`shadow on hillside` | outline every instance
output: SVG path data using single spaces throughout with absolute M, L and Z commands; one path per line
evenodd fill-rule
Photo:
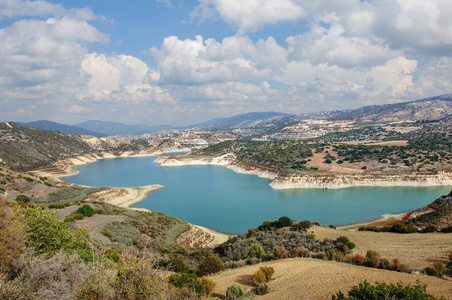
M 237 283 L 242 284 L 240 285 L 245 285 L 252 286 L 253 284 L 253 275 L 242 275 L 237 279 Z

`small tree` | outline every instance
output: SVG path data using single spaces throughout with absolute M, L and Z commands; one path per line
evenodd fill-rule
M 368 250 L 366 254 L 366 262 L 369 266 L 377 268 L 380 264 L 380 254 L 376 251 L 372 250 Z
M 87 204 L 84 205 L 77 209 L 76 214 L 81 214 L 88 217 L 94 215 L 95 212 L 93 208 Z
M 285 227 L 291 226 L 293 225 L 293 221 L 288 217 L 287 216 L 283 216 L 278 219 L 279 226 L 280 228 Z
M 222 260 L 217 257 L 213 256 L 210 256 L 203 260 L 198 267 L 197 271 L 197 275 L 202 276 L 218 272 L 224 269 L 226 267 L 225 266 Z

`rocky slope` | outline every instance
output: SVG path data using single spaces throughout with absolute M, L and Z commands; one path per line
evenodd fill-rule
M 441 196 L 433 202 L 425 207 L 415 212 L 414 215 L 417 215 L 414 220 L 416 226 L 423 228 L 432 225 L 436 226 L 439 229 L 447 228 L 452 226 L 452 191 L 447 195 Z

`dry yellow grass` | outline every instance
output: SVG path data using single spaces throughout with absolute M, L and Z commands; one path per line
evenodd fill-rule
M 224 295 L 228 286 L 235 283 L 241 285 L 244 289 L 249 291 L 253 288 L 252 277 L 254 273 L 260 266 L 265 265 L 272 266 L 275 270 L 274 279 L 269 284 L 271 291 L 269 294 L 262 296 L 257 296 L 256 299 L 320 299 L 331 299 L 331 296 L 339 291 L 346 292 L 353 286 L 365 280 L 372 283 L 377 281 L 391 283 L 415 284 L 418 279 L 423 284 L 428 284 L 427 291 L 437 297 L 443 296 L 447 299 L 452 299 L 452 281 L 449 279 L 443 279 L 429 276 L 403 273 L 385 270 L 369 268 L 342 263 L 312 259 L 296 258 L 298 259 L 287 259 L 236 269 L 229 270 L 211 277 L 217 284 L 213 294 Z
M 412 268 L 418 269 L 422 269 L 438 261 L 447 262 L 448 260 L 447 256 L 452 250 L 452 233 L 417 233 L 413 234 L 381 233 L 362 231 L 348 231 L 334 230 L 329 228 L 313 226 L 318 239 L 326 238 L 335 239 L 340 236 L 346 236 L 357 245 L 353 253 L 365 254 L 369 250 L 375 250 L 379 252 L 382 258 L 392 259 L 397 258 L 404 264 Z

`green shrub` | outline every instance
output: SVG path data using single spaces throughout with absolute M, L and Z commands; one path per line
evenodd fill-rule
M 203 285 L 200 280 L 195 276 L 197 275 L 187 273 L 183 273 L 181 274 L 174 274 L 169 277 L 168 280 L 169 283 L 177 287 L 182 288 L 184 287 L 194 291 L 199 294 L 205 292 L 205 289 Z
M 302 221 L 296 224 L 291 227 L 292 230 L 304 230 L 309 229 L 312 225 L 312 223 L 308 220 L 304 220 L 306 221 Z
M 90 216 L 94 215 L 95 212 L 93 208 L 87 204 L 84 205 L 77 209 L 76 214 L 82 214 L 82 215 L 90 217 Z
M 213 256 L 210 256 L 203 260 L 199 265 L 197 269 L 197 274 L 200 276 L 208 275 L 209 274 L 216 273 L 224 269 L 226 267 L 225 266 L 222 260 L 217 257 Z
M 57 219 L 56 214 L 49 211 L 45 211 L 32 208 L 22 209 L 21 213 L 27 228 L 27 245 L 35 249 L 36 253 L 40 254 L 53 255 L 61 250 L 67 253 L 78 253 L 83 259 L 88 260 L 92 258 L 91 253 L 90 237 L 84 228 L 79 228 L 73 231 L 65 224 Z
M 341 292 L 332 296 L 332 300 L 342 300 L 373 299 L 377 300 L 382 299 L 393 299 L 416 300 L 435 300 L 436 298 L 426 292 L 427 285 L 421 285 L 418 283 L 413 288 L 411 284 L 404 286 L 400 281 L 397 285 L 377 282 L 374 286 L 365 281 L 356 286 L 355 286 L 348 292 L 348 296 L 346 296 Z
M 65 205 L 63 204 L 52 204 L 48 206 L 48 208 L 53 209 L 60 209 L 65 208 Z
M 291 218 L 290 220 L 290 218 L 286 216 L 283 216 L 279 218 L 278 221 L 279 228 L 291 226 L 293 225 L 293 222 Z
M 266 254 L 266 253 L 262 247 L 259 243 L 254 243 L 248 248 L 247 255 L 249 257 L 254 257 L 261 258 L 265 256 Z
M 82 214 L 76 214 L 72 217 L 76 220 L 82 220 L 84 217 L 84 215 Z
M 25 195 L 18 195 L 15 200 L 17 201 L 15 202 L 19 202 L 20 201 L 24 203 L 29 203 L 30 201 L 29 197 L 28 197 Z
M 172 271 L 179 273 L 184 273 L 188 272 L 189 269 L 185 263 L 181 258 L 172 258 L 169 260 L 163 260 L 163 259 L 159 261 L 159 267 L 166 268 L 167 268 Z
M 65 223 L 69 223 L 76 222 L 76 220 L 72 217 L 66 217 L 63 222 Z
M 111 249 L 107 249 L 104 254 L 105 256 L 106 257 L 116 263 L 119 262 L 120 258 L 119 254 L 115 251 Z
M 226 300 L 232 300 L 239 299 L 244 296 L 245 293 L 242 287 L 236 284 L 232 284 L 234 285 L 229 286 L 226 291 Z
M 267 294 L 270 290 L 270 289 L 267 283 L 263 282 L 261 284 L 260 282 L 255 291 L 257 295 L 263 295 Z

